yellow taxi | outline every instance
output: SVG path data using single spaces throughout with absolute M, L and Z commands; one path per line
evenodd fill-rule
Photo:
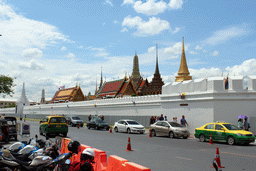
M 40 122 L 39 132 L 41 136 L 42 135 L 45 134 L 45 136 L 49 136 L 51 134 L 62 134 L 65 138 L 67 135 L 68 131 L 68 127 L 66 119 L 64 116 L 52 115 L 51 116 L 47 116 L 42 120 Z
M 230 123 L 222 122 L 218 122 L 218 121 L 214 123 L 208 123 L 199 128 L 196 128 L 195 131 L 195 137 L 199 139 L 199 141 L 203 142 L 210 139 L 210 135 L 212 134 L 212 140 L 215 141 L 222 142 L 226 142 L 230 145 L 232 145 L 236 143 L 239 143 L 248 144 L 255 141 L 255 136 L 252 132 L 248 131 L 246 131 L 237 127 L 236 125 Z

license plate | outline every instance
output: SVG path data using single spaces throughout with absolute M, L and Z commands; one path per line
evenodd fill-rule
M 251 140 L 253 140 L 253 138 L 248 139 Z
M 55 127 L 59 127 L 58 128 L 62 126 L 58 125 Z

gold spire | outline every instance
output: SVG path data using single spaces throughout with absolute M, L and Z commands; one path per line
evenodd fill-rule
M 178 76 L 176 76 L 175 82 L 182 82 L 186 80 L 192 80 L 192 76 L 189 76 L 190 73 L 189 73 L 187 64 L 186 59 L 185 53 L 184 42 L 184 36 L 182 39 L 182 49 L 181 60 L 180 67 L 178 72 Z

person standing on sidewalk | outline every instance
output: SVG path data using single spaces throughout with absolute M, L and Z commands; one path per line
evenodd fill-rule
M 244 125 L 244 129 L 247 131 L 249 131 L 250 125 L 248 121 L 247 122 L 247 118 L 245 118 Z
M 243 120 L 240 118 L 238 121 L 238 127 L 241 129 L 243 129 Z
M 159 118 L 160 121 L 163 121 L 164 119 L 163 114 L 161 114 L 161 116 Z
M 151 116 L 150 121 L 150 125 L 153 124 L 154 124 L 154 118 L 155 117 Z
M 186 127 L 186 124 L 188 126 L 189 125 L 186 120 L 184 115 L 182 115 L 182 119 L 180 120 L 180 124 L 184 127 Z

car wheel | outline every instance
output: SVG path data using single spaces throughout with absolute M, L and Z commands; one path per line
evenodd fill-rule
M 170 139 L 174 138 L 174 133 L 171 131 L 169 134 L 169 138 L 172 138 Z
M 129 127 L 127 130 L 128 135 L 129 134 L 131 134 L 131 131 Z
M 151 133 L 152 136 L 156 136 L 156 134 L 155 130 L 152 130 Z
M 99 127 L 96 126 L 96 130 L 99 130 Z
M 87 126 L 88 129 L 90 129 L 90 126 Z
M 63 137 L 66 137 L 67 135 L 67 133 L 63 133 Z
M 72 122 L 71 125 L 71 127 L 74 127 L 75 126 Z
M 118 132 L 118 128 L 116 126 L 114 129 L 115 132 Z
M 205 137 L 202 133 L 199 137 L 199 141 L 202 142 L 206 141 L 205 140 Z
M 50 137 L 50 133 L 45 133 L 46 138 L 47 137 Z
M 15 141 L 17 141 L 17 135 L 14 137 Z
M 111 128 L 107 127 L 106 130 L 109 130 Z
M 227 143 L 230 145 L 234 145 L 235 144 L 235 140 L 234 137 L 230 136 L 227 138 Z
M 81 124 L 80 127 L 83 127 L 83 124 Z
M 188 139 L 188 136 L 184 136 L 183 139 Z

